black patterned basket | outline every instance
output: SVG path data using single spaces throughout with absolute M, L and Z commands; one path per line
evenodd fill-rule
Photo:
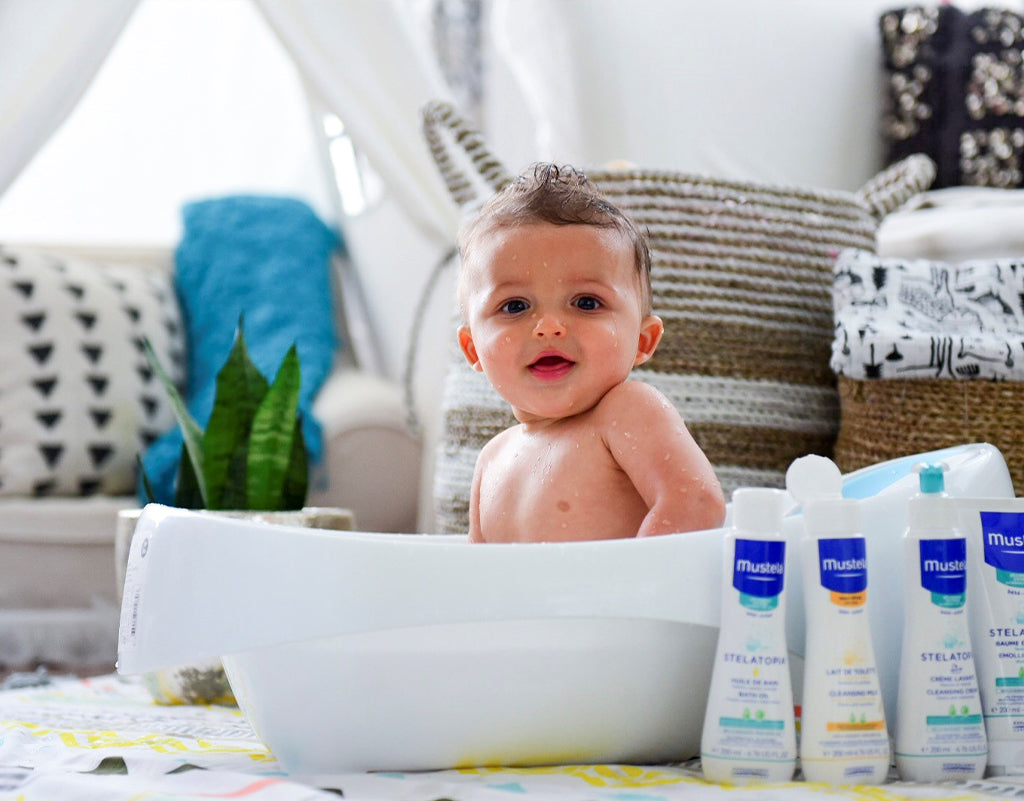
M 831 456 L 838 428 L 838 396 L 828 361 L 833 328 L 831 292 L 833 260 L 846 247 L 874 250 L 879 219 L 930 184 L 935 168 L 926 157 L 911 157 L 878 175 L 857 193 L 815 190 L 718 179 L 664 170 L 587 170 L 588 177 L 651 234 L 653 309 L 665 321 L 666 333 L 653 359 L 632 375 L 659 388 L 678 408 L 696 440 L 708 455 L 726 492 L 740 486 L 783 486 L 786 468 L 794 458 L 811 452 Z M 480 374 L 470 369 L 453 345 L 443 399 L 444 425 L 434 479 L 435 514 L 439 531 L 464 532 L 468 529 L 468 497 L 477 453 L 491 437 L 515 422 L 507 405 Z M 467 211 L 513 178 L 477 133 L 448 103 L 433 102 L 423 110 L 424 134 L 454 200 Z

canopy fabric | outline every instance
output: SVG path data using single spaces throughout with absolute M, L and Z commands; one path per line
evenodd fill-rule
M 89 4 L 74 0 L 50 0 L 43 15 L 36 0 L 5 0 L 0 6 L 0 74 L 5 77 L 0 83 L 0 193 L 6 190 L 73 109 L 89 85 L 123 28 L 139 0 L 90 0 Z
M 428 237 L 445 246 L 451 243 L 457 226 L 457 212 L 444 187 L 420 132 L 419 111 L 428 100 L 450 95 L 425 38 L 417 34 L 408 4 L 402 0 L 293 0 L 288 3 L 253 0 L 292 57 L 317 100 L 343 120 L 355 145 L 370 159 L 396 201 Z M 140 0 L 92 0 L 87 5 L 71 0 L 53 0 L 52 14 L 40 15 L 35 0 L 6 0 L 0 6 L 0 86 L 0 193 L 4 192 L 75 107 Z
M 326 107 L 339 116 L 356 146 L 366 155 L 406 214 L 442 246 L 452 243 L 459 219 L 420 132 L 419 111 L 428 100 L 451 96 L 435 59 L 422 36 L 418 35 L 407 3 L 402 0 L 357 0 L 341 3 L 331 0 L 293 0 L 287 4 L 269 0 L 254 0 L 300 69 L 308 85 L 322 99 Z

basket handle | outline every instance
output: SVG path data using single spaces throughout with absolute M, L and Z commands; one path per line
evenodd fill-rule
M 458 165 L 456 159 L 459 149 L 467 156 L 479 179 L 496 192 L 513 179 L 505 167 L 488 149 L 481 134 L 458 112 L 454 105 L 446 101 L 432 100 L 421 111 L 423 132 L 432 155 L 453 198 L 461 208 L 476 201 L 480 194 L 480 180 L 473 182 Z
M 872 215 L 879 221 L 888 214 L 901 206 L 912 197 L 928 188 L 936 177 L 936 166 L 928 156 L 915 153 L 889 166 L 867 182 L 856 194 L 857 199 L 867 206 Z

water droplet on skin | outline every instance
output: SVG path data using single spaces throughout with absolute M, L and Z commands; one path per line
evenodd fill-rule
M 567 522 L 562 522 L 561 527 L 561 528 L 566 529 L 568 526 Z
M 668 453 L 666 453 L 663 458 L 664 461 L 670 461 L 671 459 L 671 455 Z

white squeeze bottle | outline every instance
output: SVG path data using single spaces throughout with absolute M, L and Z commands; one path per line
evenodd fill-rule
M 959 520 L 967 537 L 969 606 L 968 611 L 988 745 L 987 777 L 1024 774 L 1024 498 L 975 498 L 958 500 Z
M 861 528 L 860 502 L 842 497 L 842 474 L 830 459 L 810 455 L 794 461 L 787 472 L 787 490 L 801 503 L 806 534 L 801 544 L 806 628 L 806 640 L 801 723 L 800 756 L 804 776 L 807 781 L 849 784 L 877 784 L 887 779 L 890 763 L 890 746 L 868 615 L 868 578 L 866 544 Z
M 917 781 L 959 780 L 982 777 L 986 763 L 987 743 L 968 625 L 966 589 L 966 539 L 955 527 L 956 511 L 953 500 L 944 492 L 943 465 L 917 465 L 914 470 L 920 474 L 920 492 L 909 500 L 909 526 L 903 541 L 905 605 L 904 626 L 899 682 L 896 742 L 896 766 L 901 779 Z
M 701 743 L 702 770 L 707 779 L 738 784 L 790 780 L 795 769 L 796 751 L 794 712 L 785 631 L 785 541 L 781 531 L 785 494 L 778 490 L 762 488 L 735 489 L 732 498 L 733 528 L 725 534 L 721 622 Z

